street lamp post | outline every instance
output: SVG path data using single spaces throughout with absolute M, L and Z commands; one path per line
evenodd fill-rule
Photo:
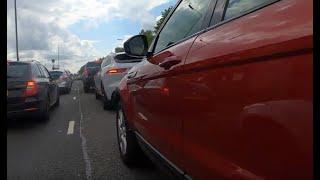
M 55 59 L 50 60 L 52 61 L 52 70 L 55 70 L 54 65 Z
M 16 53 L 17 61 L 19 61 L 18 45 L 18 36 L 17 21 L 17 15 L 16 4 L 16 0 L 14 0 L 14 4 L 15 14 L 15 27 L 16 41 Z

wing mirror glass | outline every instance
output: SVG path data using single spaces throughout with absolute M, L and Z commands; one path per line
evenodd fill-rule
M 134 36 L 129 39 L 124 43 L 124 47 L 125 53 L 129 55 L 129 56 L 138 57 L 142 57 L 147 55 L 148 48 L 148 44 L 147 39 L 145 35 L 137 35 L 135 36 Z

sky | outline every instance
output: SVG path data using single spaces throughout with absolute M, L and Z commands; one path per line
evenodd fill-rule
M 130 37 L 139 33 L 141 29 L 152 29 L 164 9 L 175 4 L 177 0 L 17 0 L 17 10 L 19 55 L 20 61 L 29 60 L 35 60 L 39 61 L 49 69 L 53 68 L 51 59 L 58 59 L 58 48 L 59 46 L 60 68 L 69 70 L 74 73 L 78 71 L 80 67 L 89 61 L 95 60 L 108 54 L 113 51 L 115 47 L 122 46 L 123 42 Z M 7 60 L 16 60 L 16 52 L 14 14 L 14 0 L 7 0 Z

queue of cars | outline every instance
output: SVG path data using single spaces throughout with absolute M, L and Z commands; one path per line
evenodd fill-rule
M 98 61 L 88 62 L 81 77 L 87 94 L 94 87 L 96 99 L 102 99 L 105 109 L 116 109 L 116 125 L 118 145 L 121 159 L 128 166 L 134 166 L 142 162 L 141 158 L 148 157 L 156 163 L 164 167 L 176 178 L 189 179 L 313 179 L 313 173 L 313 131 L 312 118 L 313 110 L 312 73 L 313 47 L 312 0 L 262 0 L 258 1 L 238 0 L 179 0 L 162 24 L 149 48 L 146 35 L 135 35 L 124 43 L 125 53 L 109 54 L 102 62 Z M 7 85 L 8 115 L 24 112 L 35 112 L 42 117 L 47 117 L 49 108 L 59 104 L 58 87 L 69 89 L 63 72 L 53 72 L 51 76 L 43 66 L 35 62 L 8 62 Z M 57 82 L 52 76 L 58 76 Z

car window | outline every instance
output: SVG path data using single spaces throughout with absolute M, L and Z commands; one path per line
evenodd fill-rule
M 230 19 L 231 18 L 242 14 L 249 10 L 253 9 L 259 6 L 263 5 L 272 1 L 273 0 L 229 0 L 228 3 L 224 18 L 224 20 Z
M 38 67 L 36 66 L 38 65 L 32 65 L 32 72 L 33 76 L 38 77 L 40 77 L 41 79 L 42 75 Z
M 97 62 L 88 62 L 86 66 L 86 68 L 99 68 L 101 64 Z
M 193 34 L 201 30 L 202 23 L 207 11 L 211 1 L 209 0 L 183 0 L 178 6 L 159 34 L 158 40 L 155 49 L 155 53 L 156 53 L 164 49 L 168 46 L 177 42 L 188 36 Z
M 41 65 L 38 65 L 39 68 L 42 75 L 42 77 L 47 78 L 49 78 L 49 74 L 45 68 Z
M 57 79 L 61 77 L 60 76 L 64 73 L 60 71 L 51 71 L 50 74 L 53 79 Z
M 45 76 L 41 68 L 40 69 L 40 65 L 35 64 L 35 65 L 38 69 L 40 73 L 40 77 L 39 75 L 40 78 L 44 78 Z
M 29 66 L 28 64 L 16 63 L 10 63 L 7 67 L 7 78 L 20 78 L 27 77 L 29 74 Z
M 45 76 L 45 77 L 49 78 L 50 77 L 50 73 L 49 72 L 45 66 L 41 66 L 44 72 Z
M 103 62 L 101 66 L 102 67 L 108 66 L 111 62 L 111 58 L 110 57 L 106 57 Z

